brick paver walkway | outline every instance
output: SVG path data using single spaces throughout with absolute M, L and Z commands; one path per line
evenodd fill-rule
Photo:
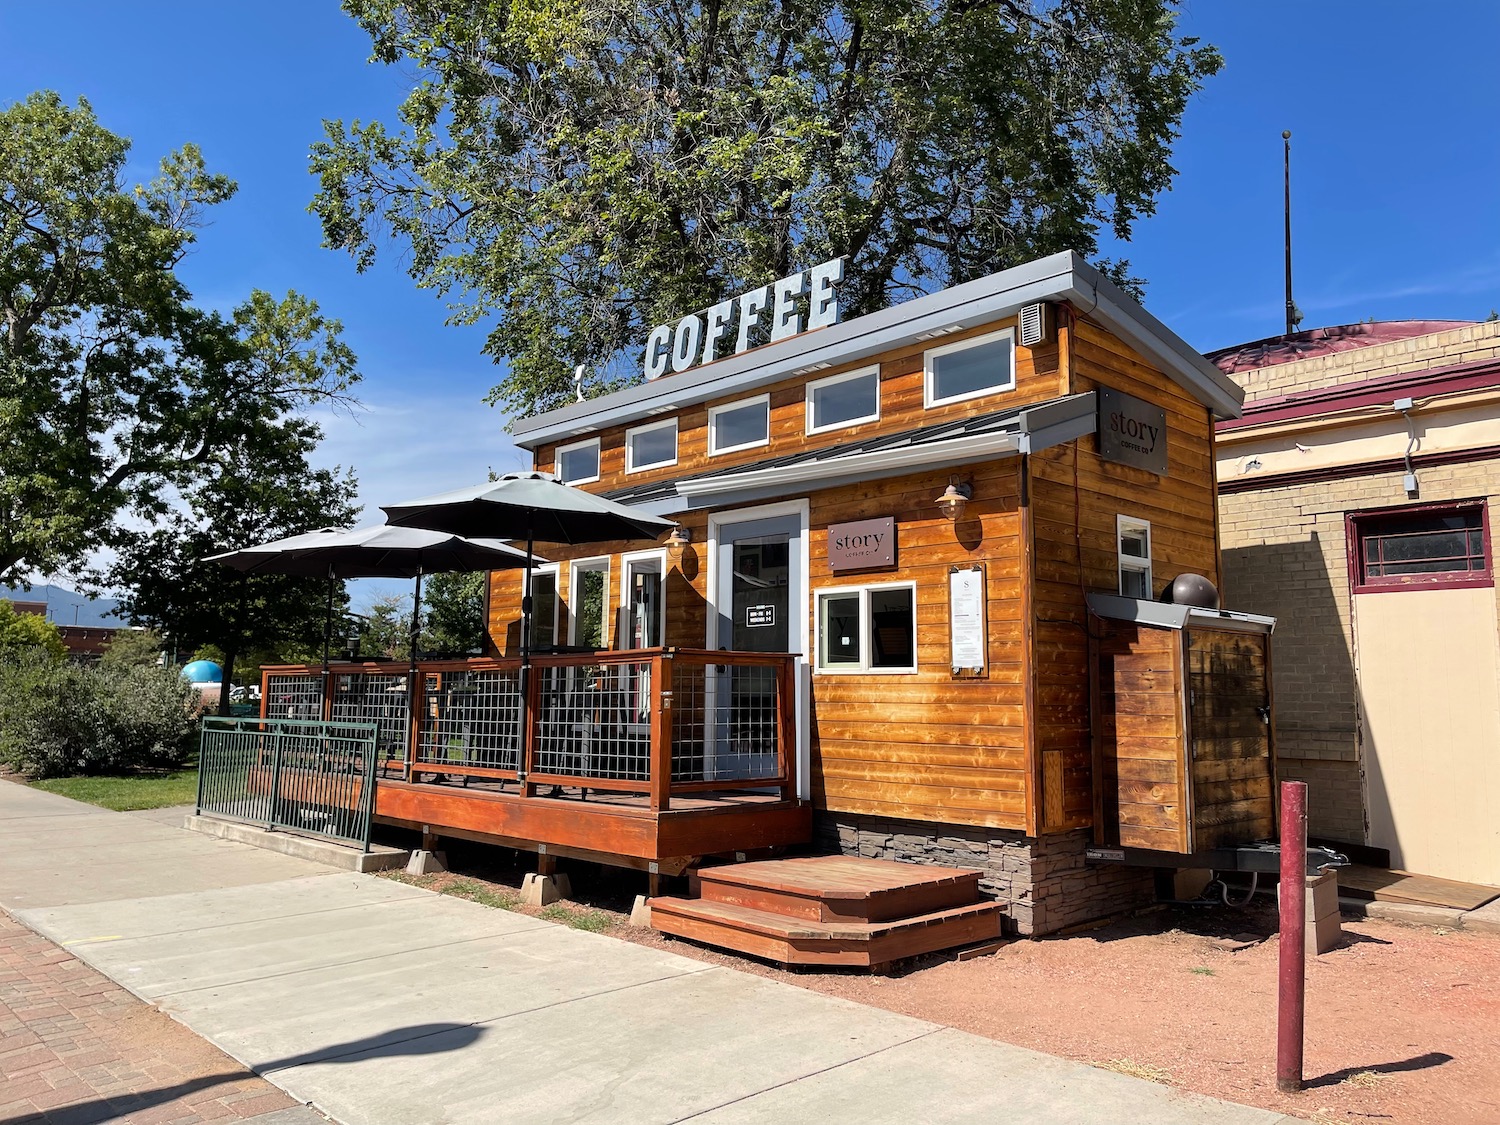
M 218 1121 L 227 1123 L 288 1109 L 296 1104 L 289 1097 L 153 1007 L 143 1003 L 60 948 L 0 912 L 0 1125 L 85 1125 L 92 1122 L 126 1122 L 137 1125 Z

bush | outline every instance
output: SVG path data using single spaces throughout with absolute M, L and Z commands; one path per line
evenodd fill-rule
M 0 599 L 0 655 L 37 648 L 53 657 L 60 658 L 65 655 L 65 647 L 58 628 L 39 615 L 18 613 L 9 600 Z
M 0 657 L 0 763 L 37 778 L 175 768 L 184 763 L 192 750 L 197 729 L 196 694 L 172 669 L 128 664 L 78 665 L 57 661 L 37 651 L 15 651 Z

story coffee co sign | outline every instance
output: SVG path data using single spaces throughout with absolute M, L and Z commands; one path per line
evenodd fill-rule
M 827 554 L 829 571 L 835 572 L 895 566 L 896 534 L 894 516 L 830 525 L 828 529 Z
M 1166 415 L 1163 408 L 1107 387 L 1100 387 L 1097 392 L 1098 412 L 1097 432 L 1100 456 L 1105 460 L 1140 468 L 1162 476 L 1167 475 L 1168 463 Z
M 655 380 L 669 372 L 678 373 L 757 346 L 789 338 L 807 330 L 838 324 L 841 312 L 837 287 L 843 278 L 844 258 L 837 258 L 799 272 L 682 318 L 676 325 L 662 324 L 651 331 L 645 349 L 644 373 L 646 380 Z

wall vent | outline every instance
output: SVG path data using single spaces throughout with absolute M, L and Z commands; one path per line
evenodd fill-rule
M 1052 334 L 1053 320 L 1052 306 L 1047 303 L 1035 303 L 1021 307 L 1019 319 L 1019 343 L 1025 347 L 1034 347 L 1049 340 Z

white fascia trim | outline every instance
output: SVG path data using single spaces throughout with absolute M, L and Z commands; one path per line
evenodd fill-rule
M 680 481 L 676 486 L 679 494 L 690 499 L 768 486 L 789 487 L 847 475 L 851 473 L 874 474 L 894 469 L 930 466 L 945 460 L 1019 453 L 1019 433 L 1008 431 L 921 445 L 838 457 L 826 460 L 733 473 L 702 479 Z

